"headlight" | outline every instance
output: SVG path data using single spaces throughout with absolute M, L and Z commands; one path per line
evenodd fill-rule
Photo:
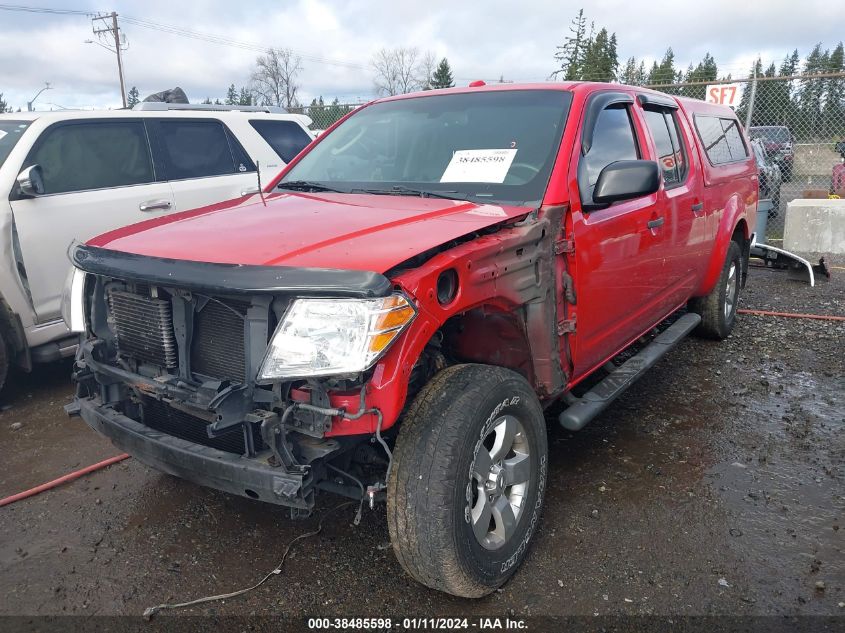
M 73 266 L 66 280 L 62 295 L 61 310 L 61 314 L 65 323 L 72 332 L 82 333 L 86 331 L 85 312 L 85 302 L 84 291 L 87 273 Z
M 297 299 L 289 307 L 270 342 L 259 372 L 258 380 L 262 381 L 357 373 L 370 368 L 415 317 L 416 310 L 403 295 L 395 294 L 385 298 L 369 299 Z

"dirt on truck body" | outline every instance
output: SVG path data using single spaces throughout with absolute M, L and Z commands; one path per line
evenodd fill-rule
M 77 398 L 68 409 L 135 457 L 155 468 L 213 488 L 290 507 L 293 516 L 310 514 L 319 490 L 387 504 L 387 521 L 395 554 L 409 575 L 431 587 L 461 596 L 481 597 L 505 583 L 519 567 L 539 524 L 548 474 L 548 451 L 544 409 L 562 401 L 559 423 L 568 431 L 582 428 L 689 332 L 721 340 L 733 330 L 740 288 L 744 285 L 757 205 L 757 174 L 746 137 L 732 110 L 642 89 L 598 84 L 566 83 L 443 90 L 380 100 L 352 112 L 306 149 L 259 194 L 113 231 L 73 249 L 74 273 L 65 292 L 65 318 L 83 337 L 76 365 Z

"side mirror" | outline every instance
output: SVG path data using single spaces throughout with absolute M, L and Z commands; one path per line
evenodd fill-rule
M 26 196 L 35 197 L 45 194 L 45 189 L 43 179 L 43 173 L 41 167 L 37 164 L 28 167 L 21 171 L 16 180 L 21 191 Z
M 660 170 L 658 165 L 655 161 L 643 160 L 620 160 L 607 165 L 600 173 L 593 192 L 593 201 L 598 204 L 607 204 L 623 200 L 633 199 L 655 193 L 660 187 Z

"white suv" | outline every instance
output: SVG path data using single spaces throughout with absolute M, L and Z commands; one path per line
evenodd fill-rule
M 307 126 L 312 122 L 306 115 L 287 114 L 279 108 L 200 106 L 142 103 L 131 110 L 38 112 L 0 115 L 0 389 L 11 364 L 30 370 L 33 363 L 50 361 L 74 353 L 76 338 L 69 333 L 60 317 L 60 296 L 69 265 L 66 251 L 73 240 L 83 241 L 110 230 L 144 220 L 258 193 L 259 173 L 266 182 L 314 138 Z

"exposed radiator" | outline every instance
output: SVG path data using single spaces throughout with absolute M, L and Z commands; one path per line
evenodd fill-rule
M 242 384 L 246 378 L 245 331 L 245 317 L 249 303 L 226 299 L 226 300 L 209 300 L 195 316 L 191 350 L 191 368 L 194 373 L 218 379 L 226 379 Z
M 109 290 L 108 295 L 108 303 L 119 352 L 124 355 L 172 369 L 178 366 L 178 353 L 173 329 L 171 304 L 169 300 L 159 299 L 119 290 Z

